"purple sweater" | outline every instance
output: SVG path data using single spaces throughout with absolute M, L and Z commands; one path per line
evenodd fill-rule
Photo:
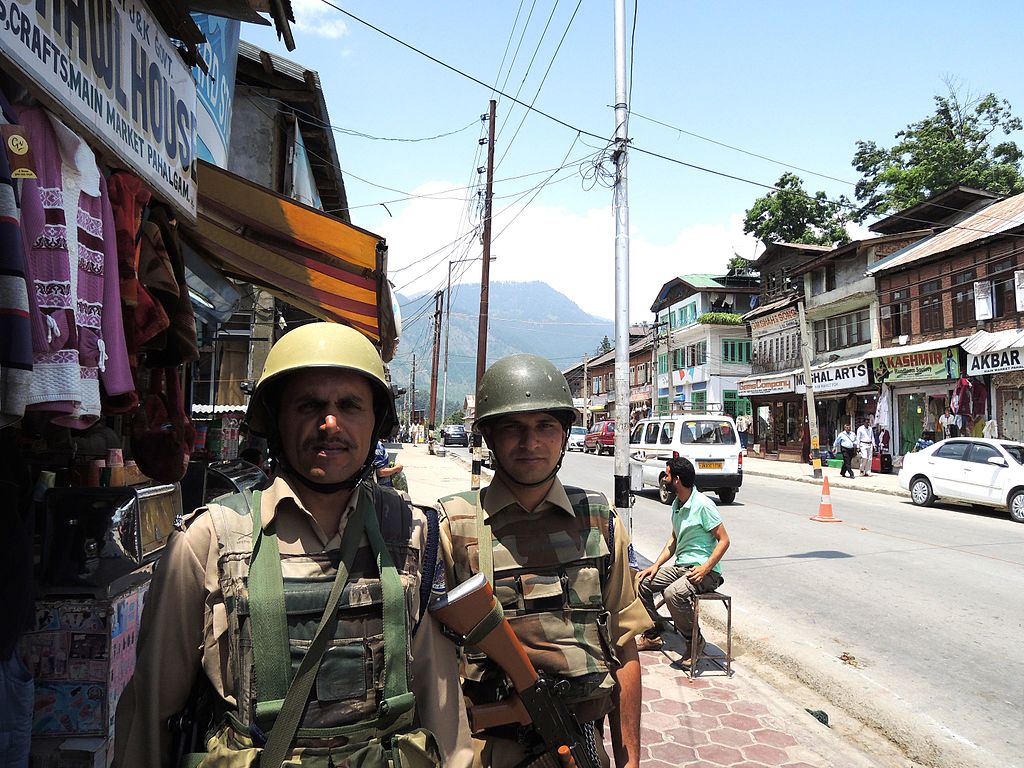
M 40 108 L 19 108 L 19 120 L 25 128 L 35 156 L 38 179 L 24 181 L 22 189 L 22 233 L 26 254 L 33 347 L 33 370 L 28 407 L 57 412 L 54 423 L 75 428 L 87 428 L 99 418 L 101 405 L 100 381 L 109 396 L 123 394 L 135 389 L 127 356 L 121 312 L 115 230 L 105 182 L 90 148 L 68 128 Z

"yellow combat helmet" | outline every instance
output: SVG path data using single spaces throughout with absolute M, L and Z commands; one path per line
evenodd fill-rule
M 268 438 L 268 443 L 273 447 L 277 441 L 277 396 L 285 379 L 292 373 L 313 368 L 326 368 L 352 371 L 365 377 L 370 383 L 374 393 L 375 428 L 371 446 L 375 446 L 377 440 L 390 435 L 398 423 L 392 390 L 385 378 L 383 363 L 379 354 L 367 337 L 350 326 L 327 322 L 317 322 L 303 325 L 285 334 L 271 349 L 266 359 L 263 371 L 251 396 L 247 412 L 247 421 L 252 432 Z

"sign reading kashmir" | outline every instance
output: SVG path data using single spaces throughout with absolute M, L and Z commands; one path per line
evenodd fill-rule
M 909 353 L 887 355 L 873 359 L 874 378 L 877 383 L 942 379 L 951 380 L 958 379 L 960 374 L 958 355 L 955 347 Z
M 193 220 L 196 213 L 196 191 L 193 176 L 196 122 L 196 87 L 173 44 L 140 0 L 0 0 L 0 54 L 39 86 L 120 159 L 147 180 L 164 199 Z

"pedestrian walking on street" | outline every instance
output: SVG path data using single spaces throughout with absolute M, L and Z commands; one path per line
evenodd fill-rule
M 270 453 L 279 460 L 278 469 L 264 489 L 224 497 L 191 515 L 171 537 L 153 578 L 142 619 L 135 671 L 117 705 L 114 768 L 139 768 L 302 765 L 317 768 L 353 764 L 364 768 L 470 766 L 472 758 L 467 720 L 460 695 L 456 649 L 425 610 L 419 585 L 444 565 L 422 555 L 438 545 L 428 536 L 428 514 L 370 480 L 377 440 L 391 433 L 396 422 L 393 398 L 379 354 L 360 332 L 333 323 L 310 323 L 284 335 L 271 349 L 248 406 L 251 432 L 267 437 Z M 210 702 L 209 715 L 201 717 L 201 691 Z M 171 718 L 180 733 L 173 735 L 167 718 L 185 710 L 188 716 Z
M 873 431 L 871 427 L 871 417 L 866 417 L 862 426 L 859 427 L 856 434 L 860 459 L 860 472 L 861 476 L 871 476 L 872 461 L 875 443 L 875 439 Z
M 852 463 L 856 448 L 857 437 L 852 431 L 851 424 L 847 423 L 842 430 L 837 436 L 833 446 L 834 452 L 837 448 L 841 453 L 843 462 L 840 476 L 854 478 L 854 474 L 852 468 Z
M 588 749 L 607 767 L 600 725 L 607 717 L 617 767 L 636 768 L 639 764 L 641 691 L 639 658 L 633 638 L 651 625 L 635 593 L 633 572 L 628 565 L 629 535 L 601 493 L 563 486 L 557 476 L 566 448 L 569 430 L 577 414 L 566 380 L 552 362 L 534 355 L 515 355 L 498 360 L 484 374 L 478 387 L 476 428 L 482 433 L 491 452 L 495 475 L 489 487 L 442 498 L 441 539 L 449 588 L 482 573 L 488 577 L 512 627 L 537 670 L 558 679 L 567 703 L 589 739 Z M 532 727 L 498 726 L 476 734 L 479 765 L 498 768 L 529 764 L 542 748 Z M 464 693 L 470 706 L 487 705 L 508 697 L 509 684 L 500 669 L 484 655 L 468 651 L 463 659 Z
M 688 641 L 692 637 L 694 594 L 716 591 L 724 582 L 719 563 L 730 545 L 730 539 L 715 504 L 695 487 L 695 469 L 689 459 L 678 457 L 667 461 L 665 482 L 676 494 L 672 507 L 672 533 L 662 552 L 650 566 L 638 574 L 638 590 L 640 598 L 654 624 L 653 628 L 637 637 L 637 645 L 640 650 L 658 650 L 664 643 L 660 636 L 665 624 L 654 606 L 655 595 L 664 593 L 665 603 L 676 629 Z M 696 647 L 687 647 L 682 664 L 690 666 L 696 663 L 706 643 L 698 628 Z M 671 559 L 674 564 L 665 566 Z

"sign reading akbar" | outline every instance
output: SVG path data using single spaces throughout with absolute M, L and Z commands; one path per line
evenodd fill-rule
M 194 220 L 197 196 L 193 175 L 196 123 L 196 86 L 173 44 L 141 0 L 0 0 L 0 59 L 9 61 L 77 120 L 112 153 L 149 182 L 160 197 Z
M 888 383 L 939 379 L 954 380 L 959 378 L 960 370 L 957 348 L 953 347 L 910 353 L 887 355 L 873 359 L 874 378 L 876 383 Z

